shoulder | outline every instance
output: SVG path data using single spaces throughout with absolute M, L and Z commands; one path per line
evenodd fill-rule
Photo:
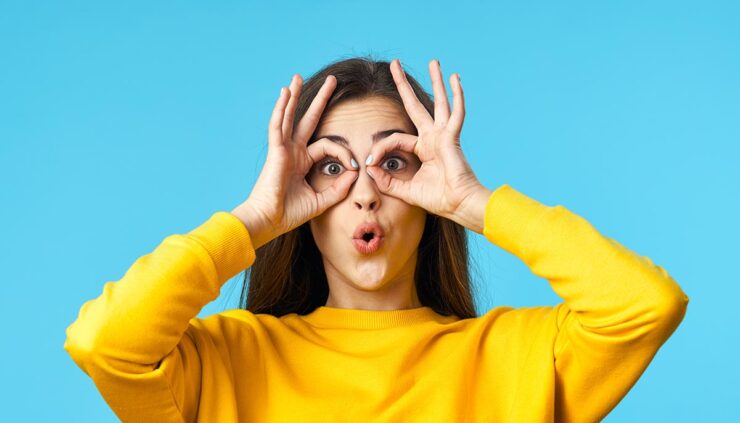
M 256 314 L 244 309 L 232 309 L 216 313 L 206 317 L 197 317 L 190 320 L 186 333 L 191 335 L 200 337 L 207 336 L 213 339 L 244 339 L 245 337 L 260 338 L 265 337 L 268 331 L 274 330 L 284 326 L 281 319 L 268 314 Z
M 529 338 L 541 336 L 551 336 L 557 332 L 558 327 L 567 311 L 564 302 L 553 306 L 535 306 L 525 307 L 499 306 L 491 309 L 477 318 L 475 324 L 485 331 L 495 333 L 498 337 Z

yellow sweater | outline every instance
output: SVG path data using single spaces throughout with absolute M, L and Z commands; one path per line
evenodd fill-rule
M 560 205 L 549 207 L 504 184 L 494 190 L 486 206 L 484 233 L 486 239 L 520 258 L 534 274 L 546 279 L 563 301 L 555 306 L 516 308 L 501 305 L 471 320 L 440 316 L 428 307 L 391 311 L 373 311 L 320 307 L 306 316 L 291 314 L 279 318 L 238 309 L 226 311 L 201 319 L 196 316 L 205 305 L 218 297 L 222 284 L 251 265 L 256 257 L 246 227 L 232 214 L 220 210 L 188 234 L 170 234 L 152 253 L 139 257 L 119 281 L 105 283 L 100 296 L 83 304 L 77 318 L 67 329 L 64 347 L 78 366 L 91 378 L 110 407 L 122 421 L 143 422 L 256 422 L 367 421 L 390 422 L 541 422 L 548 421 L 591 422 L 601 420 L 628 392 L 685 316 L 689 297 L 663 268 L 598 232 L 589 222 Z

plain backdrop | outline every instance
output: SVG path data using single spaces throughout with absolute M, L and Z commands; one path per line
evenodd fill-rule
M 0 398 L 5 421 L 117 421 L 91 381 L 63 350 L 66 327 L 76 319 L 82 303 L 101 295 L 103 283 L 120 279 L 137 258 L 152 251 L 168 234 L 189 232 L 218 210 L 229 211 L 247 197 L 265 160 L 267 121 L 281 86 L 287 86 L 293 72 L 307 77 L 329 62 L 358 55 L 390 60 L 396 57 L 431 92 L 427 63 L 438 57 L 446 78 L 459 71 L 466 91 L 467 113 L 462 135 L 462 149 L 482 183 L 492 189 L 506 183 L 547 205 L 561 204 L 590 221 L 599 231 L 668 270 L 690 298 L 687 315 L 638 382 L 605 421 L 740 421 L 737 310 L 739 288 L 737 270 L 740 205 L 740 8 L 735 1 L 688 1 L 368 2 L 177 2 L 11 1 L 0 1 L 0 178 L 2 207 L 0 309 L 3 313 Z M 534 276 L 520 260 L 471 232 L 479 313 L 496 306 L 554 305 L 562 301 L 544 279 Z M 221 296 L 202 310 L 200 317 L 237 307 L 242 274 L 224 285 Z

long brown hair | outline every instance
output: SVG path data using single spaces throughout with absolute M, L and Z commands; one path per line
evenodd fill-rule
M 278 317 L 291 313 L 304 315 L 326 304 L 329 290 L 321 254 L 313 238 L 309 222 L 279 236 L 257 249 L 255 262 L 245 271 L 239 307 L 255 313 L 266 313 Z M 465 228 L 455 222 L 427 212 L 425 227 L 420 241 L 414 278 L 419 299 L 423 306 L 428 306 L 441 315 L 456 315 L 461 319 L 476 317 L 470 277 L 467 235 Z M 355 57 L 330 63 L 305 81 L 298 102 L 294 118 L 297 123 L 305 113 L 328 75 L 335 75 L 337 85 L 324 111 L 343 101 L 373 96 L 382 96 L 394 101 L 405 111 L 390 70 L 390 62 L 378 60 L 368 57 Z M 434 101 L 413 77 L 406 75 L 416 95 L 429 113 L 434 114 Z

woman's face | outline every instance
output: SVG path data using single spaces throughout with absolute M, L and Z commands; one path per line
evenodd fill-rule
M 415 135 L 415 128 L 404 110 L 391 100 L 384 97 L 369 97 L 361 100 L 348 100 L 335 105 L 323 115 L 316 132 L 316 140 L 331 134 L 346 139 L 346 147 L 359 166 L 358 176 L 344 199 L 310 221 L 310 227 L 316 243 L 322 255 L 330 290 L 327 306 L 382 309 L 403 306 L 419 306 L 414 283 L 417 249 L 425 225 L 426 211 L 389 195 L 382 194 L 371 177 L 365 172 L 365 161 L 373 142 L 373 134 L 393 129 Z M 373 161 L 383 170 L 402 180 L 410 180 L 422 164 L 416 155 L 396 149 Z M 384 230 L 384 239 L 380 249 L 370 254 L 363 254 L 356 250 L 352 240 L 356 227 L 363 222 L 378 222 Z M 348 170 L 336 159 L 328 156 L 310 170 L 306 180 L 318 192 L 328 188 L 339 174 Z

